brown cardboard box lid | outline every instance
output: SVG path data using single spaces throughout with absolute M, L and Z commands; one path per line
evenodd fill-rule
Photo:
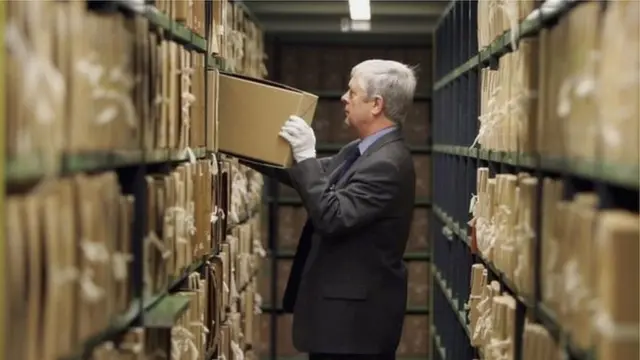
M 218 97 L 218 122 L 219 150 L 224 153 L 248 160 L 276 167 L 287 167 L 291 164 L 292 156 L 289 145 L 279 134 L 281 127 L 291 115 L 296 115 L 302 118 L 311 126 L 317 104 L 318 96 L 281 84 L 270 81 L 229 73 L 221 72 L 219 78 Z

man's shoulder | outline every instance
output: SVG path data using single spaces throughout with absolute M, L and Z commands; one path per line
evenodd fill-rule
M 375 151 L 376 152 L 371 153 L 370 157 L 381 160 L 387 159 L 396 162 L 403 162 L 411 158 L 411 151 L 403 140 L 399 139 L 399 140 L 386 143 L 386 144 Z
M 414 171 L 414 164 L 410 149 L 405 145 L 403 141 L 396 141 L 387 144 L 368 156 L 365 167 L 369 167 L 372 169 L 387 169 L 394 168 L 392 172 L 402 177 L 411 175 Z

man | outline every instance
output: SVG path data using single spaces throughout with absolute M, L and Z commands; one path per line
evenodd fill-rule
M 411 154 L 404 142 L 399 129 L 412 103 L 416 82 L 413 71 L 401 63 L 383 60 L 367 60 L 352 68 L 349 90 L 341 97 L 345 105 L 346 122 L 359 138 L 342 148 L 335 157 L 316 159 L 314 131 L 302 119 L 293 116 L 284 124 L 280 135 L 289 142 L 296 163 L 284 173 L 275 174 L 279 180 L 294 187 L 300 196 L 309 216 L 300 240 L 283 300 L 285 311 L 294 313 L 293 338 L 296 349 L 310 353 L 310 360 L 348 359 L 394 360 L 401 334 L 406 307 L 407 287 L 407 271 L 402 259 L 409 233 L 415 194 L 415 174 Z

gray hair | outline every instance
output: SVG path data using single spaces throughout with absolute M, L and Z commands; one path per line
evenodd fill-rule
M 391 120 L 401 125 L 404 121 L 412 104 L 416 85 L 416 77 L 413 69 L 406 65 L 396 61 L 375 59 L 362 61 L 351 69 L 351 77 L 356 80 L 366 93 L 369 99 L 379 96 L 384 99 L 384 114 Z

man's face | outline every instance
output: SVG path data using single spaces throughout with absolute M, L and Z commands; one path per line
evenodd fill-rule
M 352 78 L 349 83 L 349 88 L 345 94 L 343 95 L 341 99 L 345 106 L 345 123 L 350 126 L 357 128 L 360 125 L 372 121 L 372 101 L 368 101 L 365 91 L 360 86 L 357 81 Z

